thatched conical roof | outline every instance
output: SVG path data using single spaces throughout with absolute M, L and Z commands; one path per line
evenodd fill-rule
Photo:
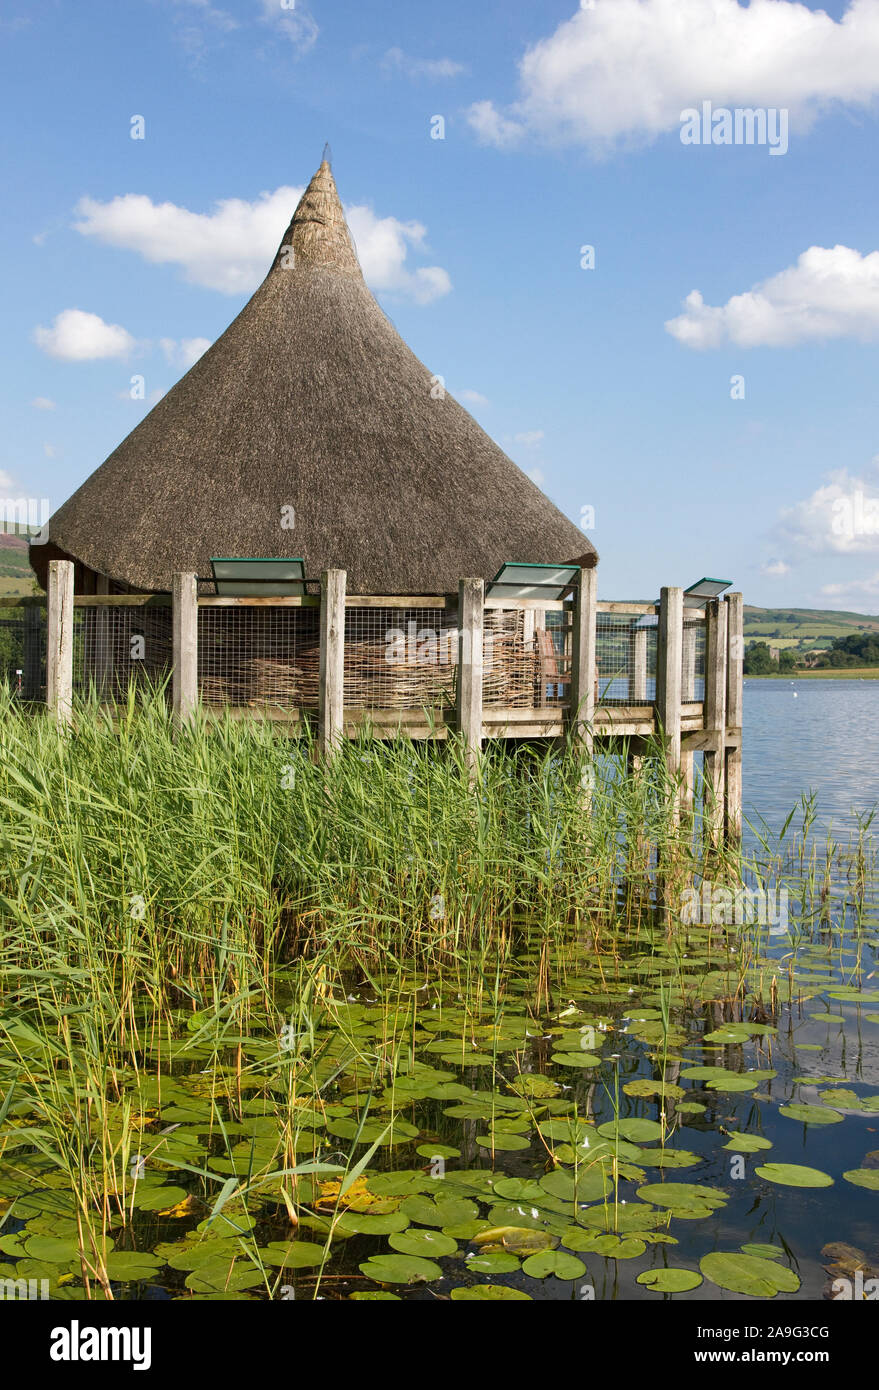
M 346 569 L 351 593 L 422 594 L 454 591 L 461 576 L 492 576 L 505 560 L 595 563 L 595 552 L 581 532 L 555 507 L 449 394 L 438 400 L 431 374 L 404 343 L 365 285 L 328 162 L 324 162 L 308 185 L 266 279 L 227 330 L 49 521 L 49 543 L 31 553 L 38 574 L 51 556 L 66 555 L 91 570 L 143 590 L 168 590 L 174 570 L 209 575 L 210 556 L 303 557 L 309 578 L 330 567 Z M 295 508 L 295 527 L 282 527 L 283 509 Z

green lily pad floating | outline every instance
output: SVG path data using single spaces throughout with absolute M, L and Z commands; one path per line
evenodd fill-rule
M 410 1227 L 408 1230 L 391 1234 L 388 1239 L 389 1245 L 395 1250 L 404 1254 L 438 1258 L 454 1254 L 458 1248 L 456 1240 L 447 1234 L 431 1229 L 414 1229 Z
M 726 1204 L 727 1196 L 716 1189 L 694 1184 L 682 1183 L 645 1184 L 638 1189 L 638 1196 L 640 1200 L 671 1210 L 675 1215 L 690 1212 L 701 1214 L 707 1214 Z
M 658 1167 L 662 1169 L 679 1169 L 693 1166 L 703 1161 L 701 1156 L 690 1151 L 670 1149 L 663 1150 L 643 1150 L 638 1162 L 645 1167 Z
M 529 1148 L 531 1144 L 531 1139 L 519 1134 L 494 1131 L 491 1135 L 480 1134 L 476 1136 L 476 1142 L 482 1147 L 488 1150 L 494 1150 L 499 1152 L 518 1151 Z
M 441 1277 L 442 1273 L 441 1267 L 431 1260 L 416 1256 L 397 1253 L 392 1255 L 377 1255 L 363 1262 L 359 1266 L 362 1273 L 380 1283 L 411 1284 L 421 1282 L 430 1282 Z
M 819 1092 L 820 1099 L 832 1106 L 838 1106 L 844 1109 L 860 1109 L 860 1099 L 855 1092 L 847 1088 L 834 1088 L 825 1090 Z
M 434 1226 L 440 1228 L 474 1220 L 479 1214 L 479 1208 L 477 1203 L 467 1198 L 453 1195 L 443 1199 L 430 1197 L 424 1194 L 414 1194 L 405 1198 L 400 1209 L 400 1214 L 418 1225 Z
M 747 1153 L 756 1152 L 771 1148 L 773 1142 L 762 1136 L 734 1131 L 729 1131 L 729 1142 L 723 1146 L 724 1149 Z
M 755 1171 L 757 1175 L 774 1184 L 799 1188 L 825 1188 L 833 1185 L 834 1179 L 820 1170 L 806 1166 L 773 1162 L 757 1167 Z
M 808 1124 L 826 1125 L 838 1123 L 844 1121 L 844 1116 L 830 1108 L 797 1103 L 792 1103 L 787 1105 L 779 1107 L 779 1113 L 784 1116 Z
M 598 1127 L 598 1134 L 612 1140 L 619 1134 L 622 1138 L 636 1144 L 655 1140 L 662 1137 L 663 1129 L 658 1122 L 642 1118 L 633 1118 L 606 1122 Z
M 349 1301 L 401 1301 L 400 1296 L 386 1290 L 373 1290 L 369 1291 L 360 1291 L 352 1293 L 348 1296 Z
M 272 1242 L 265 1247 L 261 1247 L 258 1252 L 264 1264 L 287 1269 L 319 1267 L 324 1258 L 324 1245 L 300 1239 L 291 1242 Z
M 451 1290 L 450 1298 L 455 1301 L 532 1301 L 531 1296 L 524 1291 L 503 1285 L 483 1284 L 479 1284 L 471 1286 L 460 1286 Z
M 340 1215 L 335 1228 L 345 1233 L 371 1235 L 388 1234 L 404 1230 L 410 1225 L 410 1217 L 402 1210 L 381 1214 L 374 1214 L 351 1211 L 346 1211 Z
M 510 1252 L 504 1251 L 485 1251 L 468 1256 L 466 1262 L 468 1269 L 481 1273 L 496 1274 L 511 1273 L 519 1270 L 520 1266 L 519 1258 Z
M 186 1286 L 195 1292 L 213 1294 L 223 1294 L 233 1292 L 238 1292 L 264 1284 L 264 1276 L 247 1260 L 240 1260 L 234 1263 L 230 1259 L 202 1265 L 199 1269 L 190 1273 L 185 1280 Z
M 588 1233 L 583 1231 L 585 1239 L 575 1240 L 573 1231 L 569 1239 L 566 1235 L 564 1242 L 569 1248 L 598 1254 L 616 1260 L 641 1257 L 646 1248 L 645 1241 L 639 1237 L 631 1236 L 626 1237 L 612 1232 L 602 1232 Z
M 701 1275 L 693 1270 L 681 1268 L 659 1268 L 645 1271 L 637 1276 L 638 1283 L 654 1291 L 664 1293 L 675 1293 L 689 1291 L 701 1285 L 703 1281 Z
M 168 1209 L 185 1200 L 189 1193 L 183 1188 L 178 1186 L 148 1185 L 138 1181 L 133 1196 L 134 1209 L 145 1212 L 153 1212 Z
M 114 1251 L 107 1258 L 106 1267 L 109 1278 L 114 1281 L 129 1282 L 146 1280 L 154 1276 L 161 1267 L 161 1261 L 152 1254 L 132 1251 Z
M 700 1259 L 700 1268 L 705 1278 L 726 1290 L 762 1298 L 771 1298 L 780 1292 L 795 1292 L 800 1286 L 800 1280 L 794 1272 L 770 1260 L 742 1253 L 713 1252 Z
M 438 1158 L 448 1159 L 460 1157 L 461 1150 L 453 1146 L 445 1144 L 427 1142 L 417 1146 L 416 1152 L 420 1155 L 429 1159 Z
M 558 1250 L 540 1252 L 528 1257 L 522 1265 L 523 1272 L 532 1277 L 541 1279 L 550 1276 L 565 1280 L 576 1279 L 586 1274 L 586 1265 L 574 1256 Z
M 879 1169 L 856 1169 L 843 1172 L 843 1178 L 854 1185 L 870 1190 L 879 1191 Z
M 783 1258 L 786 1253 L 783 1248 L 775 1245 L 764 1243 L 749 1243 L 740 1247 L 743 1253 L 760 1258 L 776 1259 Z
M 554 1064 L 566 1067 L 583 1068 L 590 1068 L 600 1065 L 601 1060 L 598 1056 L 585 1052 L 554 1052 L 550 1060 Z
M 673 1098 L 683 1097 L 686 1093 L 684 1089 L 676 1084 L 642 1078 L 624 1084 L 623 1091 L 628 1095 L 641 1098 L 657 1096 L 663 1096 Z
M 705 1106 L 704 1102 L 687 1100 L 689 1101 L 681 1101 L 677 1103 L 675 1108 L 677 1112 L 687 1114 L 704 1114 Z
M 509 1177 L 498 1179 L 493 1185 L 494 1194 L 499 1197 L 510 1200 L 538 1203 L 545 1198 L 545 1191 L 539 1182 L 533 1180 Z
M 522 1095 L 526 1095 L 535 1098 L 549 1098 L 559 1094 L 559 1085 L 548 1077 L 535 1073 L 522 1073 L 511 1082 L 512 1089 Z
M 543 1176 L 538 1185 L 542 1193 L 567 1201 L 587 1202 L 597 1200 L 605 1195 L 610 1186 L 610 1180 L 602 1164 L 596 1164 L 587 1168 L 580 1168 L 575 1181 L 573 1172 L 557 1169 Z

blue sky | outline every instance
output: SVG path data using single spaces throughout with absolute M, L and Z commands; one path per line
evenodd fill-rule
M 0 380 L 0 496 L 26 493 L 60 505 L 232 319 L 262 276 L 326 141 L 369 282 L 410 346 L 575 523 L 583 510 L 601 555 L 600 592 L 604 598 L 653 597 L 662 583 L 688 583 L 706 573 L 730 577 L 752 603 L 879 610 L 879 142 L 879 0 L 837 0 L 823 8 L 773 0 L 539 0 L 448 0 L 441 6 L 338 0 L 79 0 L 4 0 L 0 13 L 3 215 L 0 231 L 4 371 Z M 710 100 L 714 112 L 741 107 L 788 112 L 788 146 L 681 143 L 681 112 Z M 595 269 L 581 268 L 581 247 L 594 246 Z M 144 118 L 144 139 L 131 139 L 133 116 Z M 134 376 L 143 377 L 143 400 L 130 398 Z

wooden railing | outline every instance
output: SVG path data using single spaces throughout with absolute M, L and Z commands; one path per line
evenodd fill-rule
M 319 654 L 314 651 L 316 682 L 314 706 L 297 708 L 293 701 L 259 709 L 243 702 L 235 712 L 295 723 L 315 712 L 319 749 L 326 755 L 343 738 L 368 723 L 376 735 L 444 738 L 455 728 L 463 735 L 473 765 L 485 739 L 565 738 L 586 752 L 625 740 L 632 759 L 639 758 L 647 739 L 661 737 L 669 770 L 679 782 L 681 809 L 693 798 L 695 754 L 703 753 L 704 817 L 710 834 L 741 833 L 741 766 L 743 607 L 740 593 L 709 601 L 704 610 L 685 610 L 681 588 L 664 587 L 658 605 L 597 600 L 595 569 L 583 569 L 573 599 L 549 601 L 486 597 L 482 579 L 461 579 L 457 596 L 347 596 L 345 571 L 327 570 L 321 577 L 321 594 L 282 598 L 200 596 L 195 574 L 175 574 L 172 594 L 73 595 L 73 564 L 56 560 L 50 564 L 47 598 L 2 599 L 4 608 L 47 602 L 47 704 L 60 722 L 70 722 L 73 707 L 75 614 L 86 609 L 109 615 L 136 614 L 141 627 L 149 616 L 164 625 L 171 673 L 172 713 L 177 726 L 185 724 L 199 704 L 199 611 L 317 609 Z M 345 705 L 346 614 L 383 610 L 439 610 L 454 627 L 457 652 L 454 708 L 447 702 L 433 709 Z M 539 699 L 513 707 L 483 698 L 486 635 L 496 609 L 521 612 L 522 651 L 539 653 L 548 615 L 564 614 L 566 637 L 557 649 L 567 698 Z M 93 619 L 94 648 L 101 651 L 101 629 L 102 618 Z M 701 656 L 703 691 L 698 699 L 696 669 Z M 545 695 L 547 683 L 538 675 L 536 688 Z M 611 651 L 603 667 L 596 654 Z

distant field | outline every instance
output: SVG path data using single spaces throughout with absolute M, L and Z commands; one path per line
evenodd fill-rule
M 879 631 L 879 616 L 834 610 L 788 609 L 765 609 L 744 605 L 744 631 L 746 642 L 765 641 L 768 645 L 801 653 L 812 649 L 829 647 L 834 639 L 866 631 Z
M 808 670 L 797 670 L 793 676 L 790 672 L 757 676 L 751 675 L 745 676 L 745 682 L 752 680 L 781 680 L 793 684 L 803 680 L 828 679 L 879 679 L 879 667 L 868 667 L 864 668 L 836 668 Z

